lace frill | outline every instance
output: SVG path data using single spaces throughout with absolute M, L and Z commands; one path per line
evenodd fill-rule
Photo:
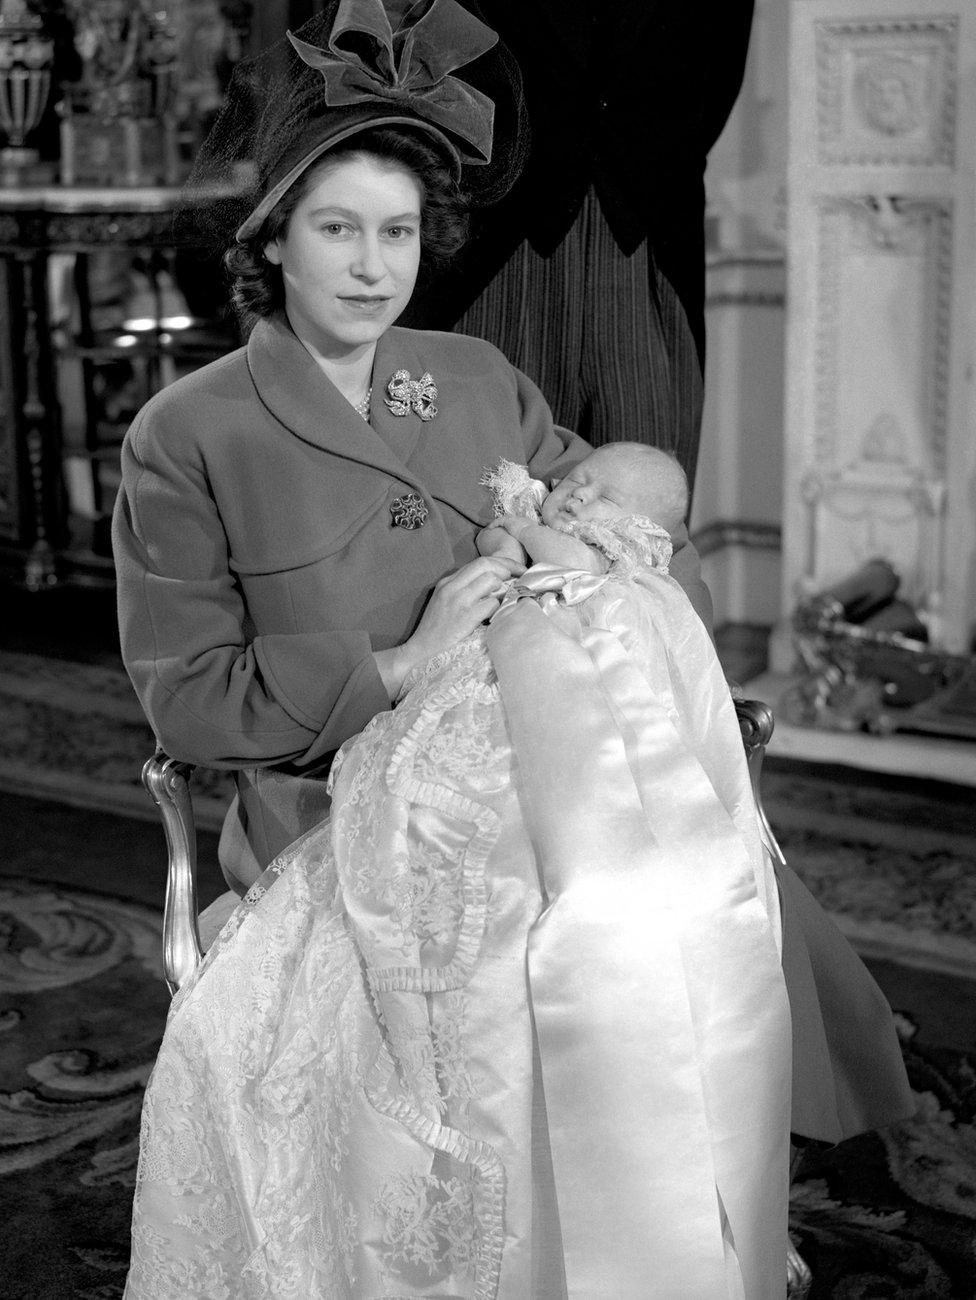
M 500 517 L 506 514 L 535 519 L 539 519 L 541 505 L 547 494 L 547 489 L 541 481 L 532 479 L 526 466 L 502 458 L 494 468 L 486 469 L 478 483 L 488 488 L 491 495 L 495 517 Z
M 667 576 L 673 551 L 670 534 L 662 527 L 644 516 L 629 515 L 621 518 L 606 520 L 577 520 L 566 526 L 562 531 L 598 549 L 610 563 L 610 575 L 624 579 L 635 577 L 643 570 L 650 570 Z

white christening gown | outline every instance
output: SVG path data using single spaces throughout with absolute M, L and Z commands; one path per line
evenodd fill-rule
M 634 557 L 618 529 L 617 561 L 606 578 L 532 566 L 488 628 L 425 666 L 398 703 L 345 746 L 333 771 L 333 814 L 276 860 L 244 900 L 175 1001 L 145 1101 L 127 1300 L 449 1300 L 768 1300 L 784 1296 L 791 1024 L 780 962 L 776 888 L 759 833 L 734 707 L 707 635 L 677 584 Z

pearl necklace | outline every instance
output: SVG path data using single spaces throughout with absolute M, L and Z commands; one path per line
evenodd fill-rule
M 363 399 L 359 402 L 354 404 L 354 408 L 364 421 L 369 422 L 370 414 L 370 407 L 372 392 L 372 385 L 370 385 Z

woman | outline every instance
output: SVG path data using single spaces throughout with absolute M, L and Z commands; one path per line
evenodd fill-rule
M 226 822 L 220 860 L 241 893 L 278 852 L 325 813 L 324 777 L 336 748 L 392 702 L 409 663 L 462 637 L 493 610 L 507 565 L 477 560 L 473 536 L 490 516 L 488 496 L 477 484 L 485 465 L 505 457 L 527 463 L 537 477 L 557 476 L 589 449 L 571 434 L 555 429 L 542 395 L 491 348 L 472 339 L 391 330 L 424 261 L 451 253 L 464 232 L 455 172 L 463 164 L 465 188 L 498 189 L 518 166 L 513 149 L 486 164 L 476 151 L 489 149 L 492 105 L 473 91 L 444 107 L 419 95 L 409 106 L 382 98 L 331 108 L 329 83 L 293 52 L 287 81 L 263 96 L 264 117 L 250 132 L 268 174 L 230 254 L 238 304 L 258 320 L 244 349 L 159 394 L 138 417 L 126 442 L 115 532 L 123 654 L 155 733 L 166 750 L 182 759 L 237 772 L 238 803 Z M 481 55 L 495 40 L 473 17 L 435 5 L 419 28 L 450 58 Z M 333 64 L 361 71 L 359 56 L 341 54 L 351 5 L 333 6 Z M 687 547 L 675 566 L 708 617 L 693 548 Z M 216 129 L 215 154 L 240 134 L 239 91 Z M 325 231 L 314 197 L 326 185 L 336 206 Z M 432 106 L 452 124 L 444 130 L 421 115 Z M 427 374 L 430 398 L 416 388 Z M 453 133 L 467 128 L 475 144 Z
M 491 347 L 470 338 L 399 330 L 394 324 L 428 255 L 448 254 L 459 238 L 458 180 L 485 199 L 506 188 L 520 155 L 513 79 L 486 28 L 449 0 L 400 9 L 374 0 L 340 0 L 297 39 L 284 68 L 276 55 L 243 72 L 211 144 L 211 161 L 230 164 L 241 150 L 257 158 L 257 174 L 230 259 L 238 305 L 257 318 L 245 348 L 162 391 L 139 415 L 126 441 L 115 533 L 123 653 L 160 743 L 177 758 L 235 770 L 239 794 L 220 843 L 224 871 L 243 893 L 287 845 L 321 821 L 329 805 L 325 778 L 337 747 L 392 707 L 410 670 L 438 652 L 447 654 L 498 607 L 504 581 L 519 570 L 511 561 L 476 557 L 475 534 L 491 517 L 491 501 L 479 482 L 486 465 L 516 460 L 538 478 L 558 477 L 589 451 L 578 438 L 554 428 L 542 395 Z M 365 1042 L 375 1025 L 347 1002 L 348 946 L 327 897 L 316 915 L 326 966 L 306 971 L 321 1037 L 280 1038 L 286 1007 L 269 994 L 292 988 L 275 964 L 275 943 L 250 947 L 256 963 L 247 982 L 221 955 L 235 944 L 232 925 L 202 978 L 177 1002 L 161 1061 L 147 1107 L 130 1296 L 343 1295 L 565 1295 L 563 1264 L 578 1243 L 561 1243 L 545 1143 L 503 1208 L 498 1177 L 482 1184 L 427 1168 L 373 1198 L 374 1223 L 363 1221 L 363 1179 L 417 1140 L 389 1114 L 375 1141 L 357 1143 L 336 1192 L 334 1145 L 350 1125 L 374 1123 L 377 1107 L 352 1116 L 357 1101 L 339 1088 L 318 1148 L 328 1159 L 301 1161 L 313 1137 L 289 1089 L 326 1061 L 347 1011 L 355 1023 L 341 1042 Z M 546 1126 L 528 1032 L 511 1059 L 484 1062 L 503 1082 L 520 1075 L 520 1122 L 529 1147 Z M 256 1158 L 240 1145 L 249 1123 L 233 1084 L 243 1074 L 260 1079 L 263 1106 L 280 1117 L 280 1137 Z M 303 884 L 282 858 L 258 889 L 288 932 L 290 892 Z M 708 609 L 693 549 L 678 547 L 671 569 L 707 622 Z M 466 70 L 511 116 L 505 153 L 491 147 L 492 100 L 451 73 Z M 189 1077 L 201 1059 L 210 1082 L 202 1102 Z M 872 1096 L 876 1114 L 891 1112 L 896 1086 Z M 220 1176 L 200 1156 L 215 1143 L 224 1154 Z M 250 907 L 233 924 L 264 924 L 260 907 Z M 440 1035 L 447 1055 L 458 1027 L 449 1018 Z M 273 1191 L 294 1189 L 285 1218 Z M 364 1283 L 364 1251 L 377 1274 Z M 270 1233 L 262 1207 L 278 1214 Z M 311 1207 L 331 1206 L 327 1223 Z

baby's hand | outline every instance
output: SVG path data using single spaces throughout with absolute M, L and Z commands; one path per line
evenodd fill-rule
M 501 528 L 518 541 L 526 531 L 537 526 L 535 519 L 513 514 L 505 514 L 494 521 L 494 525 Z
M 508 521 L 513 520 L 515 516 L 502 516 L 485 527 L 476 537 L 476 546 L 480 555 L 485 556 L 499 555 L 523 563 L 527 562 L 527 554 L 508 525 Z

